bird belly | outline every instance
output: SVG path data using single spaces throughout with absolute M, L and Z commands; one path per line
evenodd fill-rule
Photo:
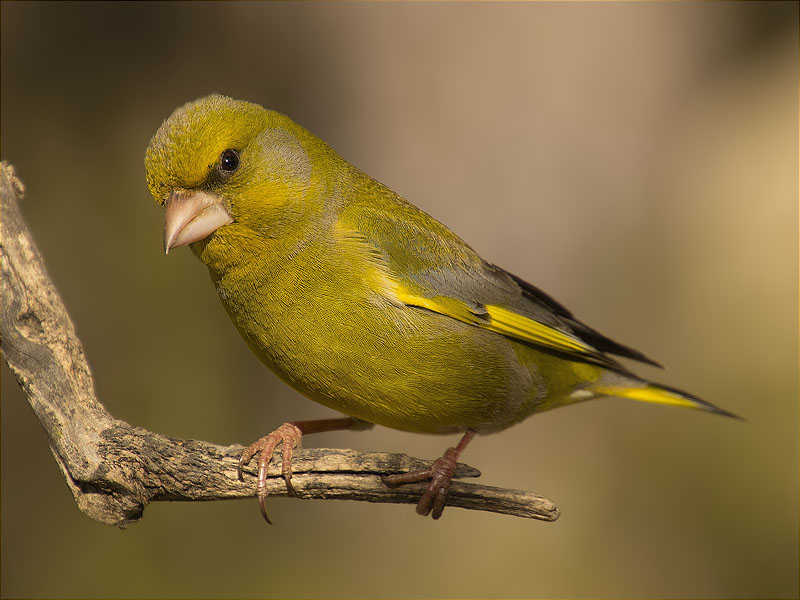
M 551 391 L 551 372 L 536 366 L 550 356 L 494 332 L 418 307 L 401 304 L 381 290 L 378 273 L 368 262 L 342 262 L 341 253 L 321 252 L 312 246 L 291 258 L 292 265 L 265 261 L 275 253 L 260 252 L 258 260 L 238 261 L 218 271 L 209 267 L 224 306 L 246 342 L 261 361 L 283 380 L 314 401 L 351 416 L 396 429 L 432 433 L 445 433 L 475 429 L 483 433 L 504 429 L 536 411 L 562 404 L 571 383 L 579 381 L 569 371 L 570 362 L 560 359 L 550 362 L 562 369 Z
M 377 314 L 363 308 L 359 311 L 361 317 L 343 321 L 309 318 L 305 325 L 314 327 L 316 334 L 312 336 L 298 335 L 296 331 L 283 331 L 286 342 L 299 351 L 277 357 L 275 371 L 292 385 L 311 398 L 329 407 L 368 421 L 397 429 L 435 433 L 461 431 L 471 428 L 482 430 L 492 429 L 509 409 L 523 400 L 526 373 L 520 371 L 512 353 L 503 350 L 501 340 L 484 340 L 483 332 L 422 309 L 389 306 Z M 419 313 L 392 319 L 386 317 L 397 312 Z
M 325 286 L 285 293 L 294 286 L 289 281 L 275 282 L 243 295 L 225 287 L 217 285 L 229 315 L 252 350 L 279 377 L 306 396 L 330 408 L 370 422 L 402 430 L 433 433 L 449 433 L 473 428 L 483 432 L 501 429 L 521 419 L 514 416 L 528 400 L 535 383 L 527 369 L 521 366 L 508 339 L 424 309 L 394 304 L 365 290 L 363 294 L 335 294 Z M 247 298 L 262 297 L 260 302 L 241 302 Z

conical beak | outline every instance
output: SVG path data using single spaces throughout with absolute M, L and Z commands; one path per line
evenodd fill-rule
M 185 245 L 203 239 L 222 226 L 232 222 L 232 218 L 224 206 L 220 197 L 212 193 L 201 191 L 173 191 L 166 203 L 164 235 L 164 248 L 166 254 L 171 249 Z

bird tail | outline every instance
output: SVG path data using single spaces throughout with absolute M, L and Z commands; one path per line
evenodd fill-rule
M 599 382 L 590 388 L 596 395 L 615 396 L 635 400 L 660 404 L 686 407 L 703 410 L 717 414 L 738 419 L 743 419 L 735 414 L 720 408 L 708 402 L 680 390 L 651 382 L 638 382 L 638 385 L 627 385 L 620 383 L 603 383 Z

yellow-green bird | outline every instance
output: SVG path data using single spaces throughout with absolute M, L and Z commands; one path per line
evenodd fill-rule
M 689 394 L 637 377 L 609 354 L 656 364 L 643 354 L 614 341 L 577 320 L 563 305 L 524 280 L 486 261 L 449 229 L 340 157 L 331 147 L 285 116 L 252 103 L 213 94 L 179 108 L 159 127 L 146 152 L 145 165 L 149 189 L 158 203 L 165 206 L 164 250 L 188 244 L 208 269 L 226 311 L 250 348 L 267 367 L 306 397 L 345 414 L 350 418 L 287 423 L 244 450 L 239 469 L 259 452 L 259 504 L 265 517 L 267 463 L 278 444 L 283 444 L 283 476 L 290 487 L 291 453 L 304 433 L 380 425 L 406 431 L 439 434 L 462 432 L 463 437 L 427 470 L 384 478 L 390 484 L 431 479 L 416 511 L 440 517 L 457 459 L 473 436 L 507 429 L 534 413 L 603 396 L 615 396 L 733 415 Z

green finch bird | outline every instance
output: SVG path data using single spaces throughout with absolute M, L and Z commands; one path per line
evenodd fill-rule
M 164 250 L 187 245 L 207 267 L 227 313 L 250 348 L 266 366 L 303 395 L 350 417 L 285 424 L 244 450 L 239 468 L 259 453 L 259 504 L 265 517 L 267 465 L 277 445 L 283 444 L 283 475 L 290 488 L 291 453 L 304 433 L 357 428 L 377 424 L 405 431 L 438 434 L 463 432 L 462 440 L 426 470 L 384 478 L 390 484 L 431 479 L 416 509 L 420 513 L 440 517 L 457 459 L 473 436 L 504 430 L 534 413 L 608 395 L 733 415 L 687 393 L 639 378 L 609 355 L 656 364 L 641 353 L 612 340 L 576 319 L 570 311 L 541 290 L 483 259 L 449 229 L 340 157 L 331 147 L 283 115 L 249 103 L 214 94 L 178 108 L 159 128 L 146 151 L 145 165 L 150 193 L 165 209 Z

